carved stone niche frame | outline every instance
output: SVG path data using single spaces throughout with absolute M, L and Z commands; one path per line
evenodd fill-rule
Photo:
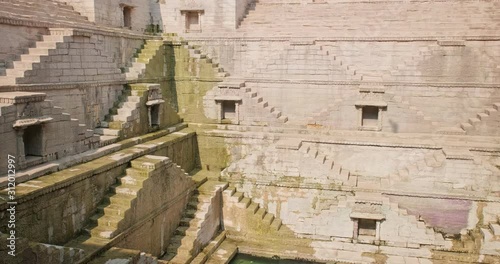
M 204 9 L 194 4 L 189 4 L 188 6 L 181 8 L 180 12 L 181 14 L 181 21 L 184 21 L 184 33 L 201 33 L 202 31 L 202 18 L 204 13 Z
M 355 106 L 358 112 L 358 129 L 365 131 L 381 131 L 383 122 L 383 114 L 387 107 L 387 103 L 384 101 L 379 101 L 366 100 L 360 101 L 355 102 Z
M 242 98 L 238 96 L 215 96 L 215 100 L 217 112 L 217 119 L 218 123 L 224 123 L 239 124 L 240 116 L 240 107 L 242 100 Z
M 385 220 L 385 216 L 381 210 L 381 204 L 376 202 L 370 201 L 359 201 L 361 202 L 356 202 L 350 215 L 350 217 L 353 222 L 353 242 L 367 243 L 371 244 L 373 243 L 380 244 L 380 233 L 381 223 Z
M 150 85 L 148 88 L 148 98 L 146 104 L 148 111 L 149 130 L 151 131 L 155 130 L 159 128 L 161 124 L 161 119 L 163 114 L 162 107 L 161 107 L 164 102 L 160 87 L 160 85 Z

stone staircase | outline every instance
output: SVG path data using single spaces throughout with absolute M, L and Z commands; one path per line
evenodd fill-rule
M 97 206 L 98 213 L 90 218 L 91 222 L 86 231 L 92 236 L 101 238 L 110 239 L 114 237 L 130 225 L 126 220 L 128 210 L 134 207 L 135 202 L 139 192 L 140 192 L 145 181 L 149 180 L 148 176 L 154 171 L 159 169 L 166 164 L 169 159 L 165 157 L 151 156 L 147 155 L 131 161 L 131 167 L 126 170 L 126 175 L 118 179 L 118 183 L 111 186 L 110 192 L 104 198 L 102 203 Z
M 424 114 L 424 112 L 422 111 L 417 107 L 413 105 L 409 102 L 409 100 L 402 96 L 388 93 L 392 97 L 392 101 L 398 104 L 401 108 L 405 109 L 416 116 L 418 125 L 419 127 L 423 127 L 426 126 L 428 131 L 432 132 L 437 130 L 438 126 L 439 123 L 437 122 L 432 121 L 432 119 Z
M 51 35 L 44 35 L 43 40 L 36 42 L 35 47 L 33 48 L 29 48 L 27 53 L 20 56 L 20 60 L 12 62 L 12 67 L 7 67 L 5 71 L 5 75 L 0 77 L 0 83 L 3 85 L 14 85 L 17 83 L 17 79 L 25 77 L 26 72 L 37 68 L 40 63 L 44 62 L 44 59 L 51 55 L 58 55 L 56 50 L 60 44 L 71 41 L 72 31 L 51 31 Z
M 163 35 L 164 41 L 171 41 L 175 43 L 180 43 L 184 48 L 188 49 L 191 58 L 198 60 L 199 62 L 203 62 L 211 64 L 213 69 L 217 73 L 217 77 L 224 78 L 230 76 L 230 73 L 226 72 L 222 66 L 201 49 L 203 48 L 199 45 L 195 45 L 189 44 L 189 42 L 180 37 L 175 33 L 165 33 Z
M 336 54 L 333 48 L 329 46 L 325 45 L 320 45 L 320 49 L 323 53 L 323 54 L 331 57 L 332 65 L 337 67 L 340 66 L 348 77 L 349 80 L 363 81 L 363 76 L 357 69 L 354 65 L 350 65 L 345 63 L 340 57 L 338 54 Z
M 333 180 L 336 184 L 343 185 L 356 186 L 357 178 L 356 176 L 351 176 L 350 171 L 344 168 L 330 157 L 322 152 L 315 146 L 312 144 L 304 143 L 300 146 L 299 151 L 302 152 L 305 157 L 310 158 L 316 160 L 316 162 L 321 164 L 322 171 L 326 171 L 328 175 L 325 175 L 328 179 Z
M 221 198 L 220 193 L 229 186 L 227 183 L 209 181 L 204 183 L 196 189 L 189 201 L 183 217 L 180 222 L 180 226 L 175 230 L 175 236 L 170 239 L 170 244 L 167 248 L 166 255 L 161 259 L 173 264 L 187 264 L 191 262 L 211 240 L 218 230 L 219 220 L 217 220 L 220 215 L 217 215 L 218 210 L 217 206 L 221 204 Z M 210 230 L 215 225 L 217 230 Z
M 408 181 L 411 177 L 419 174 L 419 172 L 429 169 L 431 170 L 435 168 L 441 167 L 446 159 L 446 156 L 442 149 L 439 149 L 425 154 L 424 158 L 410 164 L 401 168 L 396 172 L 389 175 L 390 184 L 392 185 L 397 182 L 404 181 Z
M 245 87 L 245 97 L 251 101 L 252 105 L 256 105 L 258 109 L 259 108 L 270 114 L 276 119 L 277 119 L 279 123 L 283 123 L 283 124 L 288 122 L 288 117 L 283 115 L 281 111 L 277 108 L 269 105 L 269 103 L 261 96 L 259 96 L 258 92 L 256 92 L 249 87 Z
M 500 215 L 499 215 L 496 222 L 490 222 L 487 227 L 488 228 L 481 228 L 480 231 L 482 235 L 483 238 L 481 242 L 482 242 L 481 252 L 479 253 L 484 254 L 500 256 Z
M 498 114 L 500 110 L 500 103 L 494 103 L 493 106 L 486 109 L 482 112 L 476 114 L 476 117 L 470 118 L 469 118 L 468 122 L 461 123 L 460 126 L 466 134 L 471 135 L 477 135 L 478 133 L 478 128 L 481 123 L 493 118 L 498 118 Z
M 40 1 L 24 0 L 0 0 L 2 7 L 0 11 L 0 17 L 9 17 L 14 16 L 18 18 L 27 19 L 43 22 L 60 23 L 71 23 L 75 24 L 79 23 L 90 26 L 90 25 L 94 24 L 88 21 L 87 17 L 82 16 L 79 12 L 75 11 L 72 6 L 62 2 L 47 0 Z
M 140 193 L 145 182 L 149 180 L 149 176 L 158 170 L 162 169 L 170 160 L 166 157 L 154 156 L 146 155 L 131 161 L 131 167 L 127 168 L 124 176 L 117 178 L 117 182 L 111 186 L 109 191 L 104 197 L 101 203 L 97 207 L 97 213 L 89 218 L 89 223 L 84 229 L 84 234 L 67 243 L 66 246 L 83 249 L 87 255 L 109 243 L 115 237 L 133 224 L 131 217 L 132 211 L 137 201 L 137 197 Z
M 428 226 L 423 219 L 419 218 L 414 215 L 408 213 L 406 209 L 399 207 L 399 204 L 395 202 L 391 202 L 389 198 L 383 196 L 378 193 L 369 193 L 357 192 L 355 196 L 339 196 L 337 206 L 332 206 L 331 210 L 341 212 L 345 210 L 352 210 L 359 212 L 360 205 L 367 208 L 366 209 L 380 206 L 381 210 L 395 212 L 397 215 L 398 220 L 392 216 L 384 221 L 398 221 L 393 224 L 400 224 L 404 223 L 412 231 L 402 235 L 399 230 L 395 231 L 392 241 L 387 241 L 388 245 L 395 246 L 410 247 L 414 248 L 424 246 L 432 246 L 438 249 L 445 247 L 446 242 L 442 234 L 435 231 L 433 227 Z M 388 237 L 382 237 L 385 241 Z
M 287 228 L 282 228 L 282 221 L 273 214 L 268 212 L 265 208 L 261 208 L 258 203 L 253 202 L 250 198 L 244 196 L 243 192 L 238 192 L 235 187 L 230 187 L 223 191 L 224 198 L 226 203 L 234 204 L 237 208 L 245 209 L 249 214 L 252 219 L 251 220 L 255 222 L 259 225 L 258 229 L 265 233 L 272 232 L 277 232 L 284 236 L 294 236 L 293 232 Z
M 113 107 L 109 110 L 109 114 L 105 116 L 105 121 L 101 122 L 100 128 L 96 128 L 95 131 L 101 137 L 102 145 L 106 145 L 121 139 L 125 139 L 135 135 L 133 131 L 137 131 L 137 126 L 141 124 L 141 122 L 147 122 L 147 120 L 140 120 L 140 107 L 145 105 L 148 95 L 148 91 L 154 86 L 159 86 L 159 84 L 139 83 L 134 84 L 130 84 L 124 89 L 117 102 L 115 102 Z
M 467 2 L 452 2 L 448 1 L 427 3 L 418 1 L 414 2 L 396 3 L 388 1 L 353 2 L 345 1 L 341 3 L 329 2 L 321 4 L 316 4 L 311 1 L 300 4 L 289 4 L 290 0 L 285 1 L 258 2 L 254 9 L 250 11 L 236 31 L 251 37 L 273 36 L 280 37 L 300 36 L 341 37 L 385 37 L 390 36 L 409 37 L 470 35 L 488 35 L 494 32 L 491 27 L 498 24 L 498 16 L 490 16 L 490 9 L 499 7 L 498 3 L 494 2 L 471 3 Z M 447 16 L 450 12 L 461 14 L 453 17 Z M 334 17 L 330 14 L 340 14 Z
M 127 68 L 125 74 L 127 80 L 136 80 L 144 77 L 147 65 L 157 54 L 160 50 L 163 45 L 163 40 L 146 40 L 145 43 L 132 60 L 131 67 Z

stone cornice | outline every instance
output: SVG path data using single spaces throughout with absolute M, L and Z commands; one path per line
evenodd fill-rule
M 247 82 L 264 83 L 275 83 L 306 84 L 329 85 L 362 85 L 385 86 L 414 86 L 437 87 L 458 87 L 485 88 L 500 88 L 500 83 L 490 83 L 492 84 L 484 83 L 452 83 L 444 82 L 440 83 L 432 82 L 396 82 L 392 81 L 382 82 L 369 82 L 344 80 L 327 81 L 305 80 L 280 80 L 276 79 L 254 78 L 246 78 L 242 77 L 241 79 Z
M 131 32 L 131 31 L 122 30 L 118 28 L 105 27 L 101 27 L 96 24 L 94 28 L 90 28 L 91 24 L 88 28 L 84 28 L 76 26 L 70 24 L 58 23 L 54 23 L 35 21 L 25 19 L 8 17 L 0 17 L 0 24 L 4 24 L 17 26 L 21 26 L 41 28 L 70 28 L 74 29 L 75 34 L 80 35 L 86 35 L 90 34 L 118 37 L 133 39 L 161 39 L 161 36 L 154 36 Z
M 224 80 L 221 78 L 208 78 L 186 77 L 179 77 L 175 78 L 167 77 L 160 77 L 158 78 L 153 78 L 133 80 L 104 81 L 94 82 L 82 82 L 60 83 L 50 83 L 28 84 L 4 85 L 0 85 L 0 92 L 27 91 L 59 90 L 66 89 L 71 89 L 92 88 L 105 86 L 118 85 L 130 84 L 137 83 L 156 83 L 164 81 L 188 81 L 211 82 L 220 82 Z
M 187 40 L 191 42 L 202 41 L 217 41 L 221 42 L 226 41 L 255 42 L 269 41 L 270 42 L 293 42 L 298 40 L 302 41 L 317 42 L 436 42 L 444 40 L 473 41 L 500 41 L 500 35 L 496 36 L 418 36 L 398 37 L 400 36 L 388 37 L 284 37 L 262 36 L 257 37 L 253 36 L 246 36 L 234 31 L 233 36 L 224 35 L 219 36 L 215 35 L 211 36 L 182 36 Z
M 270 181 L 250 179 L 234 179 L 227 177 L 222 177 L 221 179 L 230 183 L 231 184 L 235 184 L 252 183 L 252 185 L 261 186 L 268 186 L 290 188 L 311 189 L 325 191 L 354 192 L 368 192 L 379 193 L 392 196 L 401 196 L 425 198 L 440 199 L 464 200 L 482 202 L 500 202 L 500 198 L 482 195 L 482 196 L 474 194 L 469 195 L 461 194 L 457 194 L 453 195 L 449 194 L 418 192 L 420 193 L 401 191 L 402 190 L 379 189 L 369 189 L 347 186 L 343 186 L 339 185 L 333 186 L 329 184 L 307 183 L 300 183 L 277 181 Z
M 385 142 L 381 141 L 377 142 L 365 140 L 360 140 L 358 135 L 352 135 L 352 140 L 336 134 L 337 133 L 349 132 L 350 131 L 330 130 L 319 130 L 303 129 L 295 127 L 289 127 L 280 131 L 240 131 L 216 129 L 197 132 L 199 135 L 215 137 L 233 138 L 265 139 L 270 140 L 279 139 L 284 137 L 301 139 L 305 142 L 324 144 L 351 145 L 379 147 L 404 148 L 423 149 L 437 150 L 447 146 L 459 146 L 473 151 L 493 153 L 500 153 L 500 144 L 493 142 L 487 147 L 477 146 L 483 144 L 480 140 L 476 145 L 472 139 L 473 137 L 468 136 L 444 135 L 431 133 L 409 134 L 404 133 L 396 134 L 386 133 L 387 137 L 400 135 L 405 136 L 398 139 L 399 142 L 394 142 L 394 138 Z M 428 137 L 430 141 L 426 144 L 418 144 L 412 143 L 418 139 L 414 135 Z M 463 138 L 467 145 L 457 145 L 455 139 Z M 365 131 L 365 137 L 370 136 Z M 359 133 L 359 131 L 352 131 L 352 133 Z M 447 142 L 447 138 L 453 141 Z M 338 137 L 344 138 L 339 141 Z M 435 142 L 441 142 L 439 145 Z
M 188 138 L 194 136 L 195 132 L 187 132 L 181 135 L 172 133 L 170 133 L 162 137 L 147 141 L 150 144 L 143 144 L 147 142 L 140 142 L 144 145 L 140 146 L 136 144 L 124 144 L 123 148 L 108 155 L 121 155 L 119 160 L 109 158 L 109 156 L 99 157 L 92 161 L 86 161 L 87 163 L 68 168 L 67 170 L 73 170 L 69 177 L 52 182 L 50 185 L 23 192 L 19 189 L 23 186 L 20 182 L 16 187 L 18 193 L 16 197 L 16 202 L 19 204 L 35 199 L 42 195 L 56 191 L 96 175 L 110 170 L 123 165 L 138 157 L 155 152 L 159 150 L 167 147 L 175 143 Z M 7 203 L 2 199 L 0 199 L 0 210 L 7 208 Z M 97 167 L 90 167 L 88 166 L 94 162 L 100 165 Z M 50 177 L 54 178 L 54 173 L 43 177 Z M 174 138 L 166 141 L 164 139 L 169 136 Z M 5 189 L 0 192 L 4 195 L 7 189 Z M 134 148 L 135 151 L 129 151 L 128 148 Z M 151 142 L 155 142 L 160 144 L 151 144 Z M 76 167 L 78 170 L 74 170 Z

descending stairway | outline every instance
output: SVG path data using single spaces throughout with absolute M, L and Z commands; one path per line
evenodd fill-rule
M 84 233 L 82 235 L 67 243 L 65 246 L 83 249 L 87 255 L 92 254 L 112 241 L 118 235 L 136 223 L 134 217 L 138 217 L 135 213 L 140 210 L 137 207 L 138 197 L 143 191 L 143 187 L 149 181 L 148 185 L 152 185 L 154 180 L 150 180 L 152 175 L 158 177 L 160 170 L 162 170 L 172 162 L 167 157 L 146 155 L 131 161 L 131 167 L 126 169 L 126 174 L 118 178 L 116 183 L 110 187 L 109 191 L 103 198 L 100 204 L 98 205 L 96 214 L 90 217 L 88 225 L 83 229 Z M 187 175 L 180 167 L 174 164 L 175 167 L 171 167 L 176 175 Z
M 144 78 L 146 68 L 148 64 L 157 54 L 160 50 L 163 44 L 163 40 L 146 40 L 145 43 L 132 60 L 131 67 L 126 69 L 126 80 L 134 80 Z
M 198 254 L 212 239 L 219 229 L 219 212 L 217 207 L 221 202 L 221 193 L 229 184 L 220 182 L 208 181 L 198 187 L 189 201 L 183 217 L 181 220 L 180 225 L 175 231 L 175 235 L 171 240 L 170 244 L 167 248 L 166 254 L 162 259 L 174 264 L 189 264 Z
M 481 123 L 493 118 L 499 118 L 498 114 L 500 110 L 500 103 L 494 103 L 493 106 L 486 109 L 482 112 L 481 113 L 477 113 L 476 117 L 470 118 L 469 118 L 468 122 L 461 123 L 460 127 L 464 130 L 466 134 L 471 135 L 477 135 L 478 133 L 478 128 Z M 498 129 L 497 126 L 496 129 Z
M 418 109 L 417 107 L 410 104 L 409 100 L 399 95 L 395 95 L 389 94 L 392 95 L 392 100 L 397 103 L 401 107 L 415 114 L 417 118 L 417 122 L 415 122 L 419 124 L 419 127 L 422 127 L 427 126 L 429 131 L 433 131 L 437 130 L 438 122 L 433 122 L 431 118 L 425 116 L 424 112 Z
M 389 217 L 384 221 L 393 224 L 399 223 L 399 229 L 405 229 L 403 227 L 412 231 L 403 235 L 396 231 L 395 236 L 390 238 L 389 242 L 398 242 L 419 244 L 421 246 L 431 246 L 436 248 L 436 249 L 444 247 L 446 243 L 442 234 L 435 231 L 433 227 L 427 225 L 423 219 L 412 214 L 408 214 L 408 210 L 400 207 L 398 203 L 394 202 L 391 202 L 389 198 L 383 196 L 379 193 L 371 193 L 356 192 L 355 196 L 338 196 L 338 205 L 333 205 L 331 209 L 334 212 L 344 213 L 345 211 L 362 213 L 366 210 L 370 211 L 370 207 L 372 209 L 395 212 L 397 214 Z M 388 239 L 387 237 L 382 237 L 383 240 Z
M 487 227 L 488 228 L 481 228 L 480 231 L 483 237 L 481 250 L 481 254 L 486 254 L 500 256 L 500 215 L 498 215 L 497 218 L 496 222 L 490 222 Z
M 0 85 L 14 85 L 17 83 L 17 79 L 25 77 L 26 72 L 34 69 L 50 55 L 57 55 L 56 50 L 60 44 L 71 41 L 71 31 L 57 31 L 57 33 L 51 32 L 51 34 L 43 36 L 43 40 L 36 42 L 35 47 L 28 49 L 28 53 L 20 56 L 20 60 L 14 61 L 12 64 L 12 68 L 7 68 L 5 71 L 5 76 L 0 76 Z
M 327 155 L 320 152 L 318 148 L 310 144 L 302 144 L 299 149 L 300 152 L 304 153 L 304 156 L 311 158 L 315 160 L 320 163 L 322 167 L 327 173 L 327 179 L 333 179 L 337 184 L 355 186 L 357 181 L 356 177 L 350 175 L 350 171 L 344 168 Z
M 280 236 L 294 236 L 294 232 L 287 228 L 282 225 L 282 221 L 273 214 L 268 212 L 265 208 L 261 208 L 258 203 L 253 202 L 250 198 L 244 196 L 243 192 L 238 192 L 235 187 L 229 187 L 224 191 L 225 203 L 233 204 L 237 207 L 246 210 L 251 219 L 248 220 L 256 223 L 258 231 L 265 233 L 275 232 Z M 241 230 L 244 232 L 249 232 L 252 230 Z
M 9 17 L 38 21 L 43 23 L 60 24 L 69 24 L 85 26 L 89 27 L 95 24 L 87 20 L 87 17 L 83 16 L 70 5 L 59 1 L 43 0 L 44 1 L 21 0 L 0 0 L 2 7 L 0 11 L 0 17 Z
M 179 43 L 185 48 L 189 51 L 190 57 L 195 59 L 202 63 L 208 63 L 212 65 L 213 70 L 217 73 L 217 77 L 224 78 L 230 76 L 230 74 L 224 70 L 218 62 L 213 59 L 206 53 L 202 51 L 201 46 L 197 45 L 192 45 L 187 41 L 181 38 L 175 33 L 165 33 L 163 35 L 164 41 L 170 41 L 175 43 Z
M 246 98 L 251 100 L 253 106 L 254 105 L 255 105 L 259 108 L 264 109 L 264 111 L 269 113 L 275 117 L 280 123 L 287 123 L 288 119 L 288 117 L 281 114 L 283 113 L 275 107 L 270 106 L 268 102 L 264 100 L 263 96 L 259 96 L 258 92 L 254 92 L 251 87 L 246 87 L 245 90 Z
M 116 140 L 128 138 L 134 135 L 134 131 L 138 130 L 136 126 L 140 125 L 139 121 L 146 122 L 149 120 L 140 120 L 140 110 L 141 106 L 144 106 L 148 96 L 148 91 L 154 86 L 159 86 L 159 84 L 139 83 L 131 84 L 123 90 L 122 95 L 120 95 L 118 101 L 114 103 L 114 106 L 109 110 L 109 114 L 105 116 L 105 121 L 101 122 L 101 127 L 94 130 L 101 137 L 102 145 L 106 145 L 116 141 Z
M 112 238 L 132 224 L 126 220 L 128 210 L 135 207 L 136 199 L 143 186 L 145 181 L 150 180 L 149 176 L 152 172 L 161 168 L 166 164 L 169 159 L 165 157 L 149 156 L 147 155 L 131 161 L 131 167 L 126 170 L 126 175 L 119 178 L 117 183 L 111 186 L 110 192 L 104 198 L 102 203 L 97 206 L 99 212 L 90 218 L 91 223 L 86 230 L 93 237 L 98 237 L 108 239 Z

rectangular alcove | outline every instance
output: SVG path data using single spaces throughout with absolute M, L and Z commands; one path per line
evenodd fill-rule
M 355 105 L 358 111 L 359 115 L 358 122 L 358 126 L 359 130 L 380 131 L 382 130 L 382 118 L 383 110 L 387 107 L 387 103 L 379 101 L 358 101 Z
M 223 101 L 222 104 L 222 120 L 231 120 L 235 118 L 236 116 L 236 101 Z
M 132 15 L 133 7 L 125 5 L 122 6 L 123 16 L 123 27 L 131 29 L 132 27 Z
M 234 96 L 220 96 L 215 98 L 217 109 L 218 122 L 221 123 L 239 124 L 240 112 L 239 113 L 241 102 L 241 98 Z
M 181 13 L 184 16 L 185 20 L 185 32 L 187 33 L 194 32 L 198 32 L 196 33 L 202 32 L 201 19 L 203 12 L 203 10 L 182 10 Z
M 156 104 L 149 107 L 150 126 L 150 128 L 155 129 L 159 128 L 160 124 L 160 104 Z
M 42 157 L 43 155 L 43 141 L 42 126 L 40 125 L 31 125 L 33 126 L 29 126 L 24 129 L 23 138 L 25 156 L 27 157 L 31 156 L 38 157 Z
M 376 220 L 370 219 L 359 219 L 358 222 L 358 237 L 361 236 L 367 236 L 375 238 L 376 234 L 376 229 L 377 227 Z
M 379 108 L 374 106 L 366 106 L 362 107 L 362 115 L 361 126 L 366 127 L 376 127 L 378 126 L 379 114 Z

